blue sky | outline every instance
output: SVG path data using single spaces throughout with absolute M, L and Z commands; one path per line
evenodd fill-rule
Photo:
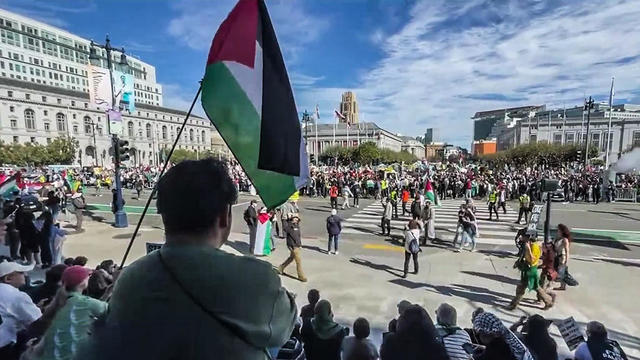
M 559 1 L 537 0 L 266 0 L 285 57 L 299 110 L 312 109 L 319 104 L 322 122 L 332 122 L 331 112 L 337 107 L 343 90 L 353 90 L 357 94 L 362 120 L 375 122 L 391 131 L 413 136 L 423 134 L 427 127 L 439 127 L 443 140 L 469 148 L 472 135 L 471 116 L 477 111 L 530 104 L 545 104 L 559 107 L 579 104 L 585 94 L 594 96 L 598 102 L 607 100 L 611 76 L 616 76 L 616 102 L 640 103 L 640 7 L 639 1 L 609 0 Z M 108 1 L 0 0 L 0 6 L 68 30 L 81 36 L 102 41 L 108 32 L 115 45 L 124 46 L 127 51 L 156 66 L 158 81 L 164 85 L 166 106 L 187 109 L 202 75 L 211 40 L 220 23 L 235 4 L 235 0 L 114 0 Z

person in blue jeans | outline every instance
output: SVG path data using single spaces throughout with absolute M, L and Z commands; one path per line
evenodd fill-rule
M 338 253 L 338 246 L 339 236 L 342 229 L 341 223 L 342 219 L 337 215 L 337 209 L 331 209 L 331 215 L 327 218 L 326 223 L 327 230 L 328 234 L 328 243 L 327 254 L 331 253 L 337 255 Z M 333 241 L 333 245 L 334 250 L 332 253 L 331 249 L 331 245 Z

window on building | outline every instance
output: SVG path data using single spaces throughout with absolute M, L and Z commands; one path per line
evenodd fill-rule
M 67 127 L 66 116 L 62 113 L 57 113 L 56 116 L 57 131 L 61 132 L 65 132 L 67 131 Z
M 46 102 L 47 101 L 47 97 L 46 96 L 42 96 L 42 102 Z
M 553 136 L 553 144 L 561 144 L 562 142 L 562 133 L 554 133 Z
M 97 132 L 99 136 L 102 136 L 103 135 L 103 131 L 102 127 L 98 126 L 97 128 Z
M 85 134 L 89 135 L 92 134 L 92 122 L 90 117 L 89 116 L 85 116 L 83 120 Z
M 15 112 L 15 106 L 10 106 L 10 112 Z
M 24 112 L 25 126 L 27 130 L 34 130 L 36 129 L 35 122 L 35 116 L 34 111 L 30 109 L 26 109 Z
M 573 133 L 566 133 L 565 136 L 565 144 L 574 144 L 575 140 L 575 134 Z
M 57 100 L 57 104 L 61 104 L 62 102 L 62 100 L 58 98 Z
M 167 128 L 166 126 L 162 126 L 162 139 L 165 140 L 167 139 Z
M 204 130 L 201 133 L 201 138 L 203 143 L 206 143 L 206 139 L 205 134 L 206 134 Z
M 190 129 L 189 132 L 189 139 L 192 143 L 194 140 L 194 133 L 193 129 Z
M 149 139 L 153 138 L 152 137 L 152 128 L 151 124 L 146 124 L 146 137 Z
M 26 100 L 30 100 L 31 99 L 31 95 L 29 94 L 25 94 L 25 98 Z
M 77 124 L 74 124 L 72 128 L 72 130 L 74 134 L 78 134 L 79 133 L 79 129 Z
M 71 106 L 74 106 L 75 108 L 75 101 L 72 100 L 71 102 Z
M 128 136 L 130 137 L 134 137 L 135 132 L 134 131 L 134 123 L 131 121 L 130 121 L 127 126 L 128 130 Z
M 51 144 L 51 140 L 52 142 L 51 138 L 46 138 L 46 142 L 48 145 Z
M 531 134 L 530 137 L 530 141 L 528 142 L 532 143 L 536 143 L 537 141 L 537 135 L 535 134 Z
M 43 110 L 43 114 L 44 116 L 48 116 L 48 110 Z
M 12 129 L 16 129 L 18 127 L 17 124 L 17 119 L 12 119 L 11 118 L 10 123 Z
M 590 145 L 600 149 L 600 134 L 599 132 L 595 132 L 591 134 L 592 138 L 591 139 L 591 143 Z
M 19 142 L 19 137 L 17 136 L 13 136 L 13 142 L 14 144 L 18 144 Z
M 30 137 L 30 142 L 33 144 L 37 143 L 36 142 L 36 137 Z
M 44 122 L 44 129 L 46 132 L 50 132 L 50 123 L 48 122 Z
M 13 91 L 9 90 L 8 92 L 7 90 L 7 96 L 9 97 L 13 97 Z

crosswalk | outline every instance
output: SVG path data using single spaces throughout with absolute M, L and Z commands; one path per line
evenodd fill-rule
M 499 208 L 500 221 L 489 221 L 489 212 L 485 203 L 477 203 L 476 216 L 478 220 L 479 235 L 476 240 L 478 244 L 514 246 L 514 238 L 518 230 L 526 225 L 519 225 L 514 223 L 518 215 L 517 211 L 508 206 L 506 215 Z M 343 226 L 342 234 L 348 234 L 367 235 L 380 234 L 381 230 L 380 226 L 383 209 L 381 202 L 376 201 L 345 220 Z M 458 218 L 457 213 L 462 200 L 441 200 L 440 207 L 436 207 L 435 224 L 437 238 L 444 241 L 453 241 L 456 231 Z M 405 225 L 412 217 L 408 214 L 402 215 L 402 209 L 399 203 L 398 210 L 399 218 L 391 220 L 391 235 L 402 236 Z

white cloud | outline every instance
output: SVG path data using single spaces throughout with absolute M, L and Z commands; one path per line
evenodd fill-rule
M 305 46 L 317 39 L 329 26 L 329 20 L 315 14 L 311 14 L 306 11 L 303 1 L 299 0 L 275 0 L 267 2 L 268 10 L 282 50 L 284 58 L 288 65 L 294 64 L 298 59 Z M 169 34 L 175 37 L 193 49 L 205 51 L 209 49 L 214 35 L 220 25 L 238 1 L 234 0 L 222 0 L 216 1 L 214 6 L 210 1 L 198 0 L 188 0 L 175 4 L 178 15 L 170 21 L 168 28 Z
M 385 56 L 358 80 L 360 85 L 354 87 L 360 103 L 361 117 L 394 131 L 420 134 L 428 127 L 439 127 L 444 138 L 464 146 L 470 146 L 473 126 L 469 119 L 476 111 L 527 104 L 578 105 L 584 95 L 608 94 L 611 76 L 616 75 L 616 98 L 633 97 L 632 91 L 637 90 L 640 79 L 640 25 L 640 7 L 636 1 L 611 1 L 576 2 L 558 7 L 549 1 L 525 2 L 514 0 L 499 3 L 488 0 L 479 0 L 463 3 L 425 0 L 416 4 L 411 11 L 410 19 L 402 29 L 380 43 Z M 319 103 L 328 110 L 337 106 L 343 89 L 329 88 L 309 88 L 299 91 L 297 100 L 300 107 L 307 108 Z

